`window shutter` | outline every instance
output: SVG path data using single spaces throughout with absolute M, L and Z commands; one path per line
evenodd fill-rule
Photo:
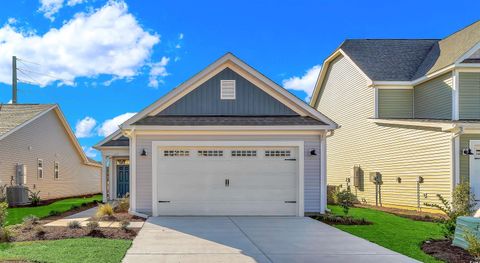
M 236 84 L 235 80 L 221 80 L 221 99 L 224 100 L 235 100 L 236 96 Z

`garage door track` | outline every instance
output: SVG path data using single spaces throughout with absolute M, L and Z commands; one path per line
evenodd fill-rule
M 414 260 L 342 231 L 312 219 L 299 217 L 152 217 L 147 220 L 124 258 L 124 262 L 139 262 L 143 263 L 156 262 L 224 262 L 232 263 L 241 262 L 272 262 L 276 263 L 305 262 L 415 262 Z

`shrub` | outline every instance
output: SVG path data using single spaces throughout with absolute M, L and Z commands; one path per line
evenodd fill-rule
M 87 206 L 87 204 L 88 203 L 84 202 L 82 203 L 81 204 L 82 208 L 83 207 Z
M 56 210 L 51 210 L 48 215 L 51 216 L 57 216 L 61 214 L 61 212 Z
M 43 238 L 44 237 L 46 233 L 45 229 L 41 226 L 36 226 L 33 230 L 36 236 L 40 238 Z
M 0 185 L 0 202 L 7 202 L 6 190 L 7 186 L 6 184 L 4 185 Z
M 331 185 L 327 185 L 327 203 L 331 205 L 338 204 L 337 193 L 338 193 L 340 188 L 339 186 Z
M 73 210 L 77 209 L 81 206 L 76 205 L 72 205 L 70 209 Z
M 356 198 L 355 195 L 352 194 L 350 190 L 343 190 L 337 193 L 337 199 L 340 206 L 342 206 L 344 214 L 347 215 L 349 215 L 348 214 L 350 207 L 352 207 Z
M 35 225 L 39 223 L 39 218 L 37 216 L 31 215 L 29 215 L 23 218 L 23 225 L 27 228 L 31 228 Z
M 464 237 L 466 242 L 468 243 L 468 247 L 467 250 L 471 256 L 475 258 L 475 259 L 477 262 L 480 258 L 480 241 L 473 233 L 469 231 L 465 231 Z
M 32 206 L 38 206 L 41 200 L 40 195 L 39 196 L 40 192 L 41 191 L 34 192 L 29 190 L 29 198 L 31 202 Z
M 115 209 L 116 212 L 128 212 L 130 206 L 129 199 L 129 195 L 128 193 L 122 198 L 121 198 L 116 208 Z
M 424 203 L 425 206 L 436 208 L 442 211 L 447 215 L 447 219 L 443 220 L 442 222 L 444 234 L 448 239 L 454 236 L 456 225 L 456 221 L 459 216 L 468 216 L 472 214 L 472 211 L 476 204 L 474 194 L 470 190 L 468 183 L 463 183 L 456 186 L 453 192 L 452 197 L 452 204 L 447 200 L 440 194 L 436 195 L 439 200 L 439 204 L 435 203 Z
M 107 203 L 107 204 L 100 205 L 98 208 L 96 215 L 98 217 L 108 216 L 112 216 L 114 213 L 113 209 L 111 205 Z
M 99 223 L 96 221 L 92 221 L 88 222 L 86 226 L 87 228 L 90 232 L 93 231 L 97 230 L 99 227 Z
M 0 230 L 0 243 L 3 242 L 7 242 L 11 241 L 13 237 L 13 233 L 12 232 L 9 228 L 5 227 L 1 227 Z
M 128 220 L 122 220 L 120 223 L 120 228 L 125 231 L 129 230 L 128 229 L 128 227 L 130 223 Z
M 331 214 L 324 214 L 318 216 L 312 217 L 315 219 L 331 225 L 337 225 L 335 224 L 344 225 L 368 225 L 372 224 L 372 223 L 363 218 L 358 219 L 350 216 L 342 216 Z
M 5 225 L 8 212 L 7 207 L 8 209 L 8 204 L 5 202 L 1 202 L 0 205 L 0 227 L 4 227 Z
M 72 229 L 76 229 L 81 228 L 80 222 L 76 220 L 72 220 L 74 221 L 70 221 L 68 224 L 68 228 Z

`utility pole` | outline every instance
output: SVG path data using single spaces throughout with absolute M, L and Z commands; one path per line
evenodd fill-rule
M 13 56 L 12 59 L 12 104 L 17 104 L 17 68 L 16 64 L 17 60 L 16 56 Z

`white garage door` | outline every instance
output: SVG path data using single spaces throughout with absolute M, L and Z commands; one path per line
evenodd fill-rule
M 281 147 L 186 147 L 179 148 L 159 148 L 157 165 L 158 209 L 158 215 L 297 215 L 298 172 L 297 148 Z

